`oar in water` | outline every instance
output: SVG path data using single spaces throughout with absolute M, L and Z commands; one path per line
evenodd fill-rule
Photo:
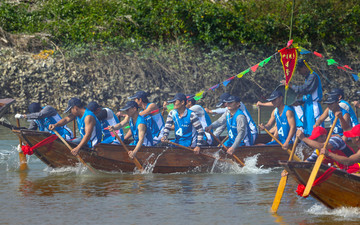
M 264 129 L 266 133 L 270 136 L 281 146 L 283 146 L 283 144 L 272 134 L 265 128 L 266 129 Z M 294 154 L 293 159 L 294 157 L 295 161 L 299 161 L 297 162 L 303 161 Z M 287 151 L 290 156 L 291 154 L 291 152 L 288 148 Z
M 26 155 L 21 151 L 23 150 L 19 151 L 19 153 L 20 171 L 23 171 L 28 169 Z M 19 139 L 20 149 L 22 145 L 22 140 L 20 136 L 19 135 Z M 20 123 L 19 119 L 16 119 L 18 129 L 19 127 L 20 129 Z
M 211 131 L 207 132 L 210 133 L 213 138 L 219 143 L 223 144 L 221 145 L 225 148 L 226 152 L 228 149 L 224 144 L 225 143 L 222 143 Z M 239 164 L 243 167 L 246 165 L 234 154 L 232 154 L 232 155 Z
M 281 177 L 277 191 L 272 205 L 271 210 L 274 213 L 276 213 L 280 204 L 282 196 L 283 196 L 284 191 L 287 181 L 287 176 L 288 178 L 287 174 L 286 176 Z M 293 158 L 297 144 L 299 140 L 297 136 L 293 145 L 291 153 L 288 161 L 291 161 Z
M 229 160 L 224 159 L 215 157 L 215 156 L 200 152 L 199 154 L 202 155 L 215 159 L 221 161 L 229 163 L 234 163 L 233 161 L 229 159 Z M 169 143 L 168 144 L 176 146 L 190 151 L 194 152 L 194 150 L 192 148 L 188 147 L 172 142 L 168 140 L 166 141 L 165 142 L 165 143 Z
M 319 169 L 324 158 L 324 154 L 320 154 L 317 159 L 314 166 L 309 178 L 307 184 L 303 193 L 303 197 L 306 196 L 308 196 L 310 192 L 316 177 Z M 331 128 L 328 134 L 326 141 L 324 145 L 324 147 L 325 149 L 327 145 L 334 129 L 337 121 L 339 117 L 335 117 Z
M 112 131 L 115 136 L 117 139 L 121 144 L 123 146 L 127 153 L 129 152 L 129 150 L 125 144 L 122 140 L 118 135 L 115 130 L 113 131 Z M 143 167 L 142 166 L 135 156 L 134 155 L 133 159 L 132 159 L 135 165 L 141 172 L 143 171 Z
M 64 138 L 54 129 L 52 131 L 56 134 L 61 141 L 66 145 L 71 152 L 72 152 L 73 149 L 72 148 Z M 94 174 L 95 174 L 95 172 L 93 168 L 92 168 L 87 164 L 85 162 L 79 155 L 76 155 L 76 158 L 85 166 Z

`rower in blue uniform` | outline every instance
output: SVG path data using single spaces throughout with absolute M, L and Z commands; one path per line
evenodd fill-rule
M 165 123 L 158 106 L 154 103 L 150 103 L 147 97 L 148 97 L 148 93 L 147 93 L 143 91 L 137 91 L 133 96 L 129 97 L 130 100 L 134 100 L 142 110 L 139 113 L 139 115 L 144 116 L 148 124 L 148 127 L 151 127 L 151 132 L 153 139 L 154 145 L 158 144 L 160 141 L 163 135 L 163 131 Z
M 260 124 L 259 127 L 262 130 L 271 128 L 276 121 L 276 131 L 274 136 L 277 137 L 282 144 L 282 149 L 287 150 L 292 141 L 296 131 L 296 123 L 292 107 L 285 105 L 282 92 L 275 90 L 271 94 L 267 101 L 271 101 L 276 108 L 272 113 L 270 118 L 266 125 Z M 267 145 L 273 144 L 277 144 L 276 140 L 271 142 L 267 143 Z
M 203 128 L 204 129 L 211 124 L 211 120 L 209 115 L 208 114 L 202 106 L 198 104 L 196 104 L 196 100 L 194 99 L 195 95 L 191 94 L 192 95 L 187 95 L 187 100 L 186 107 L 195 113 L 199 119 L 200 122 Z M 205 133 L 204 140 L 205 141 L 206 141 L 208 145 L 211 145 L 213 141 L 212 137 L 211 136 L 209 133 Z
M 101 124 L 103 135 L 103 141 L 100 143 L 113 144 L 120 144 L 120 143 L 116 138 L 114 135 L 112 135 L 108 128 L 109 126 L 113 126 L 119 123 L 119 120 L 112 110 L 108 108 L 104 108 L 100 106 L 97 102 L 93 101 L 89 103 L 88 102 L 87 108 L 95 114 Z M 124 140 L 124 134 L 122 129 L 118 129 L 117 133 L 122 140 Z
M 140 150 L 141 146 L 153 146 L 153 141 L 151 132 L 151 128 L 148 125 L 145 118 L 139 114 L 138 107 L 139 109 L 138 104 L 134 101 L 128 101 L 124 107 L 124 108 L 120 109 L 120 111 L 125 111 L 125 112 L 129 118 L 129 124 L 130 128 L 128 133 L 126 134 L 124 139 L 126 140 L 130 138 L 130 136 L 132 136 L 134 141 L 129 145 L 133 145 L 137 146 L 133 150 L 128 153 L 130 157 L 131 158 L 135 157 L 136 153 Z M 109 127 L 110 131 L 119 129 L 125 125 L 123 121 L 113 126 Z
M 177 93 L 174 98 L 167 102 L 174 103 L 174 109 L 169 112 L 165 125 L 164 134 L 163 138 L 160 140 L 163 142 L 167 142 L 170 130 L 174 124 L 175 130 L 175 140 L 172 142 L 182 145 L 186 147 L 194 147 L 194 153 L 197 154 L 200 152 L 200 147 L 203 143 L 204 131 L 197 115 L 191 110 L 186 108 L 187 99 L 186 95 L 181 93 Z
M 304 102 L 304 108 L 303 106 L 304 114 L 304 130 L 305 135 L 310 136 L 312 132 L 313 127 L 316 121 L 318 120 L 322 113 L 322 109 L 320 103 L 322 99 L 322 88 L 321 81 L 319 75 L 310 69 L 304 59 L 299 59 L 297 62 L 297 70 L 301 75 L 305 76 L 305 83 L 299 86 L 290 84 L 288 85 L 298 94 L 302 94 L 303 96 L 302 98 Z M 285 84 L 285 81 L 281 81 L 282 84 Z
M 349 130 L 352 128 L 350 118 L 350 114 L 344 109 L 339 106 L 339 99 L 337 95 L 336 94 L 332 95 L 329 94 L 323 104 L 327 104 L 328 106 L 324 111 L 324 112 L 316 122 L 314 126 L 315 127 L 319 126 L 329 115 L 329 117 L 332 123 L 337 115 L 338 119 L 338 120 L 333 131 L 334 134 L 339 134 L 337 135 L 343 136 L 343 131 Z
M 221 125 L 226 124 L 227 129 L 229 138 L 224 144 L 225 146 L 229 147 L 227 151 L 228 154 L 232 155 L 239 146 L 249 146 L 253 144 L 251 132 L 246 116 L 240 108 L 240 98 L 236 96 L 230 96 L 224 101 L 227 105 L 228 110 L 217 120 L 209 126 L 205 128 L 207 132 L 214 128 L 220 127 Z
M 348 102 L 344 100 L 345 95 L 343 90 L 338 88 L 334 88 L 327 94 L 333 95 L 337 95 L 339 99 L 339 106 L 344 109 L 349 113 L 351 122 L 351 126 L 353 127 L 359 124 L 357 116 L 351 106 Z
M 94 147 L 94 146 L 102 141 L 102 132 L 101 125 L 94 113 L 93 113 L 85 107 L 85 105 L 80 99 L 76 98 L 71 98 L 68 103 L 68 106 L 64 113 L 70 112 L 70 114 L 66 117 L 54 124 L 49 124 L 49 129 L 52 130 L 59 126 L 63 126 L 72 121 L 76 119 L 79 130 L 81 137 L 71 141 L 78 144 L 77 147 L 73 148 L 72 153 L 73 155 L 77 155 L 82 146 L 86 145 L 90 148 Z
M 40 103 L 35 103 L 35 102 L 30 104 L 28 108 L 29 110 L 29 114 L 16 114 L 14 117 L 18 119 L 23 118 L 30 120 L 30 124 L 28 129 L 33 130 L 39 129 L 41 131 L 45 131 L 54 134 L 53 130 L 49 130 L 49 125 L 57 122 L 62 119 L 61 117 L 56 110 L 52 106 L 48 105 L 44 107 L 41 107 Z M 73 137 L 73 132 L 65 125 L 66 126 L 57 127 L 56 130 L 62 137 L 68 140 L 72 139 Z

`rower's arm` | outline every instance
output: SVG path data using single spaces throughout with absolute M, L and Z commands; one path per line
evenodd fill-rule
M 341 156 L 328 151 L 326 151 L 325 155 L 342 164 L 347 165 L 351 165 L 356 163 L 360 163 L 360 151 L 354 154 L 349 157 Z
M 349 130 L 351 129 L 350 120 L 350 115 L 351 114 L 347 113 L 343 116 L 339 116 L 338 119 L 339 117 L 341 127 L 344 131 Z
M 27 114 L 25 116 L 26 119 L 30 119 L 31 120 L 36 119 L 40 119 L 48 117 L 57 115 L 57 111 L 51 106 L 46 106 L 39 112 Z
M 174 123 L 172 115 L 173 111 L 170 111 L 170 113 L 168 115 L 165 123 L 164 132 L 163 136 L 167 138 L 171 129 L 171 128 Z
M 244 138 L 246 133 L 247 126 L 247 120 L 245 116 L 243 115 L 238 115 L 236 119 L 237 125 L 237 135 L 233 144 L 231 147 L 234 149 L 235 149 L 239 146 L 241 142 Z
M 124 137 L 124 140 L 128 140 L 132 135 L 132 132 L 130 128 Z
M 314 126 L 320 126 L 321 122 L 322 124 L 323 122 L 328 116 L 329 112 L 329 108 L 326 108 L 323 113 L 315 123 Z
M 74 115 L 70 114 L 68 116 L 60 120 L 55 124 L 53 124 L 49 125 L 49 129 L 51 130 L 57 127 L 60 127 L 65 125 L 72 121 L 76 118 Z
M 288 136 L 284 144 L 284 145 L 286 144 L 288 145 L 295 134 L 296 130 L 296 124 L 294 116 L 294 113 L 290 110 L 289 109 L 286 113 L 287 118 L 289 125 L 290 129 L 288 135 Z
M 144 116 L 151 114 L 151 112 L 159 109 L 157 105 L 155 103 L 151 103 L 146 109 L 141 112 L 139 112 L 139 115 Z M 156 112 L 155 114 L 157 114 Z
M 264 127 L 268 130 L 272 127 L 275 122 L 275 114 L 274 116 L 275 109 L 274 109 L 271 114 L 269 121 L 268 120 L 267 124 L 264 125 Z
M 130 119 L 130 118 L 127 114 L 124 119 L 119 123 L 113 126 L 114 129 L 117 130 L 118 130 L 123 127 L 128 123 L 129 123 Z
M 224 112 L 221 116 L 222 117 L 220 117 L 210 125 L 212 129 L 215 129 L 225 124 L 226 126 L 226 114 L 228 113 Z

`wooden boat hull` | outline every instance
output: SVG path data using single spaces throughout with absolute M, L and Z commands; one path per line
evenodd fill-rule
M 331 209 L 341 207 L 360 207 L 360 177 L 353 175 L 341 170 L 337 169 L 332 174 L 329 178 L 320 184 L 315 186 L 311 190 L 310 195 Z M 308 179 L 310 175 L 313 168 L 314 163 L 306 162 L 279 162 L 299 184 L 300 183 L 306 185 Z M 317 177 L 321 176 L 329 167 L 325 165 L 321 165 L 319 172 Z
M 156 173 L 194 172 L 210 172 L 214 166 L 215 159 L 215 155 L 219 155 L 222 159 L 217 162 L 219 163 L 232 160 L 232 157 L 223 152 L 217 147 L 206 147 L 201 149 L 201 154 L 196 155 L 191 151 L 175 147 L 142 147 L 136 156 L 139 161 L 145 168 L 148 167 L 151 172 Z M 104 144 L 98 144 L 92 149 L 82 148 L 79 154 L 84 161 L 95 169 L 107 171 L 113 171 L 132 172 L 136 169 L 133 161 L 129 158 L 127 153 L 123 147 L 118 145 Z M 236 151 L 236 156 L 243 161 L 246 158 L 258 155 L 257 162 L 258 167 L 262 166 L 265 168 L 279 166 L 278 160 L 287 160 L 289 156 L 287 152 L 282 150 L 280 146 L 274 145 L 272 146 L 256 146 L 242 147 Z M 77 158 L 71 154 L 68 148 L 58 139 L 51 144 L 46 145 L 35 150 L 34 154 L 48 166 L 55 168 L 70 166 L 75 166 L 78 162 Z M 13 130 L 14 133 L 22 138 L 28 145 L 32 146 L 50 136 L 51 134 L 45 132 L 26 130 Z M 77 146 L 69 142 L 72 147 Z M 134 146 L 127 147 L 132 150 Z

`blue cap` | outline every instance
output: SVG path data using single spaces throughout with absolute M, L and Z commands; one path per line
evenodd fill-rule
M 148 93 L 144 91 L 139 91 L 135 93 L 136 94 L 130 97 L 127 98 L 131 100 L 138 99 L 143 99 L 147 97 L 148 97 Z
M 128 101 L 124 107 L 119 110 L 121 111 L 125 111 L 129 109 L 134 107 L 138 108 L 138 104 L 134 101 Z
M 230 96 L 223 101 L 227 103 L 235 102 L 239 102 L 242 100 L 237 96 L 231 96 L 233 95 Z
M 30 113 L 35 113 L 41 111 L 42 108 L 41 107 L 40 103 L 34 103 L 36 102 L 32 103 L 28 106 L 28 108 Z
M 176 101 L 177 100 L 181 101 L 185 101 L 186 103 L 187 99 L 187 98 L 185 94 L 181 93 L 177 93 L 173 99 L 168 101 L 168 103 L 172 103 Z
M 329 94 L 326 96 L 328 96 L 326 100 L 325 99 L 324 104 L 331 104 L 339 101 L 338 95 L 334 94 Z
M 338 88 L 333 88 L 335 89 L 330 89 L 332 90 L 328 93 L 326 94 L 329 95 L 338 95 L 339 96 L 340 95 L 344 97 L 344 91 L 342 89 Z
M 64 112 L 65 113 L 67 113 L 71 108 L 75 106 L 82 107 L 83 105 L 80 99 L 79 99 L 75 97 L 71 98 L 68 102 L 68 106 Z
M 93 112 L 95 112 L 98 108 L 102 108 L 101 107 L 97 102 L 93 101 L 89 103 L 88 102 L 87 109 L 88 109 Z
M 273 91 L 267 100 L 268 101 L 272 101 L 281 96 L 283 96 L 282 92 L 278 90 L 274 90 L 276 91 Z
M 302 67 L 306 65 L 305 62 L 305 60 L 303 59 L 298 59 L 297 62 L 297 68 L 298 68 Z
M 216 105 L 216 107 L 221 107 L 226 99 L 230 97 L 230 94 L 228 93 L 223 93 L 222 95 L 221 93 L 220 100 Z

